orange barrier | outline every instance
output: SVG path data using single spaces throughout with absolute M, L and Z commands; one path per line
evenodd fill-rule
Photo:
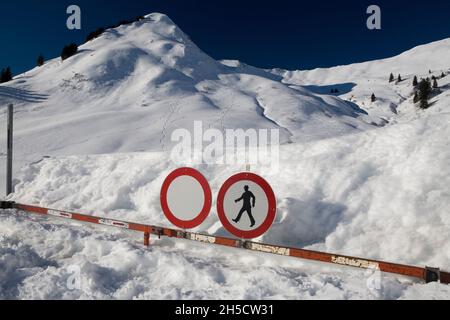
M 163 236 L 184 239 L 209 244 L 213 244 L 267 253 L 341 265 L 374 270 L 422 279 L 427 283 L 432 282 L 450 283 L 450 273 L 441 271 L 437 268 L 424 267 L 426 268 L 361 258 L 321 252 L 254 242 L 190 232 L 155 226 L 135 223 L 70 212 L 11 202 L 0 202 L 0 208 L 5 209 L 15 209 L 27 212 L 96 224 L 131 230 L 144 233 L 144 246 L 150 246 L 150 235 Z

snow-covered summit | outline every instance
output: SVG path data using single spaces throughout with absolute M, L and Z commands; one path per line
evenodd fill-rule
M 355 105 L 337 98 L 319 96 L 304 88 L 296 89 L 283 84 L 278 77 L 269 72 L 245 65 L 227 65 L 211 58 L 202 51 L 164 14 L 149 14 L 142 20 L 105 31 L 101 36 L 80 46 L 79 53 L 62 62 L 59 57 L 49 61 L 44 65 L 18 76 L 12 81 L 0 86 L 0 106 L 14 102 L 17 112 L 17 131 L 18 144 L 27 154 L 34 153 L 51 155 L 60 154 L 127 152 L 145 150 L 167 150 L 170 143 L 170 133 L 177 128 L 192 129 L 193 120 L 203 120 L 205 127 L 214 127 L 223 130 L 227 128 L 277 128 L 281 130 L 281 142 L 313 140 L 347 134 L 356 131 L 372 128 L 377 119 L 372 119 Z

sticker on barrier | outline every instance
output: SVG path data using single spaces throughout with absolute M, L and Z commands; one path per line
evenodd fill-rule
M 160 199 L 162 209 L 167 219 L 174 225 L 183 229 L 192 229 L 202 224 L 209 214 L 212 206 L 212 193 L 209 184 L 203 175 L 195 169 L 189 168 L 181 168 L 174 171 L 167 177 L 162 186 Z
M 245 172 L 234 175 L 225 182 L 219 192 L 217 203 L 217 210 L 219 218 L 226 230 L 237 237 L 244 239 L 251 239 L 259 237 L 269 230 L 275 220 L 276 214 L 276 199 L 273 191 L 269 184 L 261 177 L 252 173 Z

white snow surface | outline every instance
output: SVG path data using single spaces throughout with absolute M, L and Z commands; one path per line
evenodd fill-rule
M 0 86 L 0 132 L 5 130 L 5 104 L 15 103 L 15 191 L 10 200 L 155 225 L 170 226 L 160 210 L 159 193 L 163 180 L 177 165 L 170 160 L 170 133 L 177 128 L 192 129 L 194 121 L 202 120 L 206 126 L 224 130 L 230 128 L 281 129 L 280 166 L 276 171 L 264 165 L 252 167 L 252 171 L 263 176 L 272 186 L 277 197 L 278 213 L 274 226 L 259 241 L 423 266 L 437 266 L 450 272 L 450 90 L 450 75 L 438 80 L 440 91 L 434 93 L 429 110 L 419 110 L 412 102 L 412 77 L 439 76 L 450 69 L 450 39 L 418 47 L 394 58 L 333 68 L 306 71 L 262 70 L 233 60 L 215 61 L 204 53 L 164 14 L 150 14 L 145 20 L 107 31 L 100 37 L 80 47 L 80 53 L 63 62 L 57 58 Z M 142 247 L 141 235 L 125 231 L 29 216 L 21 212 L 6 210 L 0 213 L 0 298 L 15 299 L 397 299 L 450 299 L 450 286 L 424 283 L 412 279 L 264 254 L 168 239 L 155 240 L 150 249 Z M 224 180 L 244 167 L 201 165 L 196 167 L 208 178 L 215 196 Z M 229 236 L 218 221 L 214 202 L 211 215 L 196 231 Z M 74 267 L 81 270 L 81 288 L 71 291 L 68 287 Z M 388 83 L 389 72 L 402 74 L 402 83 Z M 1 136 L 0 165 L 5 163 L 6 144 Z M 372 91 L 377 97 L 376 103 L 369 102 Z M 339 88 L 339 93 L 331 95 L 329 90 Z

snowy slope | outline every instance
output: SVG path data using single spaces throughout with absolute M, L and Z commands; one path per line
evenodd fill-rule
M 18 76 L 11 82 L 0 86 L 0 132 L 5 131 L 5 108 L 8 103 L 14 103 L 16 107 L 16 160 L 19 167 L 37 160 L 44 156 L 165 150 L 171 148 L 170 133 L 178 127 L 193 130 L 193 120 L 202 120 L 206 128 L 213 127 L 222 130 L 229 128 L 280 128 L 281 143 L 292 141 L 307 141 L 340 135 L 371 128 L 376 119 L 371 119 L 355 105 L 337 98 L 326 98 L 315 95 L 307 90 L 295 90 L 280 82 L 280 78 L 268 72 L 249 67 L 229 66 L 214 60 L 201 51 L 168 17 L 162 14 L 151 14 L 141 21 L 107 30 L 102 36 L 81 46 L 79 53 L 63 62 L 58 58 L 49 61 L 45 65 Z M 0 153 L 5 152 L 2 134 L 1 146 Z
M 256 173 L 264 174 L 275 190 L 279 204 L 279 214 L 274 226 L 264 238 L 265 242 L 297 246 L 422 266 L 426 265 L 439 266 L 447 271 L 450 267 L 450 192 L 449 142 L 439 137 L 450 135 L 450 112 L 364 133 L 303 144 L 292 144 L 282 147 L 281 172 L 268 174 L 265 167 L 253 168 Z M 164 239 L 148 251 L 141 247 L 140 234 L 130 239 L 122 232 L 82 227 L 77 223 L 50 228 L 54 222 L 39 218 L 40 223 L 29 222 L 23 214 L 3 213 L 0 233 L 6 235 L 2 245 L 12 252 L 20 249 L 22 256 L 16 258 L 30 274 L 20 275 L 24 280 L 11 285 L 11 296 L 25 298 L 145 298 L 312 299 L 353 299 L 450 298 L 449 286 L 433 284 L 424 285 L 410 279 L 271 256 Z M 158 194 L 163 179 L 174 167 L 162 153 L 144 153 L 47 159 L 23 170 L 14 199 L 22 202 L 99 214 L 109 217 L 169 226 L 160 209 Z M 201 171 L 209 178 L 214 195 L 228 176 L 242 169 L 238 167 L 202 167 Z M 80 266 L 87 282 L 83 291 L 66 291 L 64 287 L 68 274 L 67 268 L 73 265 Z M 224 236 L 214 208 L 212 214 L 198 230 Z M 248 269 L 259 265 L 257 273 Z M 40 258 L 46 259 L 41 266 Z
M 264 176 L 274 188 L 279 205 L 279 214 L 274 227 L 262 238 L 266 242 L 300 246 L 352 255 L 362 255 L 378 259 L 398 260 L 409 263 L 450 266 L 450 233 L 450 217 L 447 212 L 450 207 L 450 194 L 447 187 L 450 182 L 450 169 L 447 164 L 450 157 L 449 140 L 440 139 L 440 135 L 449 136 L 450 113 L 363 133 L 311 143 L 286 145 L 281 148 L 280 170 L 270 170 L 269 166 L 252 167 L 253 171 Z M 165 178 L 177 166 L 161 153 L 143 153 L 90 156 L 49 159 L 28 167 L 23 171 L 13 199 L 63 209 L 73 209 L 106 214 L 113 218 L 169 226 L 160 209 L 159 190 Z M 244 168 L 237 166 L 209 166 L 203 165 L 198 168 L 204 173 L 211 185 L 213 194 L 217 194 L 222 183 L 231 175 Z M 213 212 L 198 230 L 214 234 L 224 234 L 213 207 Z M 375 245 L 371 243 L 375 239 L 384 239 Z M 435 246 L 438 250 L 429 250 Z
M 172 299 L 187 298 L 268 299 L 355 299 L 450 298 L 450 287 L 436 284 L 423 285 L 411 279 L 260 254 L 166 239 L 156 242 L 150 250 L 141 247 L 141 236 L 109 229 L 35 218 L 29 221 L 25 215 L 3 212 L 0 229 L 4 259 L 14 266 L 7 268 L 5 279 L 0 282 L 4 296 L 24 298 L 153 298 Z M 298 246 L 418 265 L 433 265 L 448 270 L 450 265 L 450 216 L 449 170 L 450 148 L 439 136 L 449 136 L 450 114 L 441 115 L 364 133 L 312 143 L 287 145 L 282 148 L 282 171 L 265 176 L 275 189 L 279 203 L 279 213 L 276 223 L 263 240 L 267 242 Z M 161 153 L 144 153 L 47 159 L 23 170 L 14 200 L 88 212 L 94 212 L 110 217 L 163 225 L 168 225 L 159 208 L 159 188 L 165 176 L 173 167 Z M 201 167 L 210 182 L 215 193 L 226 178 L 240 167 Z M 72 265 L 82 268 L 83 290 L 67 291 L 65 287 Z M 199 230 L 215 234 L 223 234 L 214 211 Z M 266 172 L 264 167 L 254 169 L 258 173 Z M 6 281 L 12 277 L 20 280 L 13 283 Z M 258 264 L 258 271 L 248 271 Z
M 194 120 L 202 120 L 208 128 L 277 128 L 281 129 L 280 171 L 254 166 L 251 170 L 264 176 L 275 189 L 280 212 L 272 229 L 258 240 L 422 266 L 431 265 L 450 271 L 450 166 L 450 76 L 439 79 L 440 91 L 433 96 L 431 109 L 419 111 L 412 101 L 412 76 L 428 77 L 430 68 L 436 77 L 450 69 L 450 39 L 415 48 L 394 58 L 333 68 L 308 71 L 261 70 L 233 60 L 215 61 L 201 51 L 163 14 L 150 14 L 145 20 L 117 28 L 82 46 L 79 54 L 62 63 L 57 59 L 17 77 L 14 81 L 0 86 L 0 131 L 5 130 L 5 103 L 16 104 L 16 193 L 9 198 L 17 201 L 159 225 L 169 225 L 161 212 L 158 198 L 162 180 L 177 166 L 170 161 L 170 133 L 176 128 L 192 129 Z M 424 285 L 410 279 L 223 248 L 163 239 L 150 249 L 141 248 L 139 236 L 120 231 L 40 218 L 27 219 L 21 212 L 1 211 L 0 216 L 0 269 L 0 298 L 136 298 L 321 299 L 327 298 L 354 299 L 450 298 L 450 287 L 437 284 Z M 210 181 L 214 195 L 230 175 L 244 169 L 238 166 L 202 166 L 198 167 Z M 67 291 L 66 282 L 74 265 L 82 268 L 83 290 Z M 228 236 L 219 223 L 213 206 L 211 215 L 198 230 Z M 404 82 L 388 83 L 389 72 L 402 74 Z M 374 104 L 368 99 L 373 91 L 378 99 Z M 4 149 L 0 149 L 0 166 L 4 161 Z M 339 89 L 339 94 L 329 95 L 334 87 Z
M 389 275 L 331 266 L 283 257 L 272 258 L 267 255 L 225 248 L 210 247 L 203 245 L 167 239 L 156 240 L 149 250 L 140 245 L 141 238 L 130 239 L 130 235 L 110 230 L 55 223 L 36 217 L 31 218 L 9 213 L 0 213 L 1 220 L 0 229 L 0 266 L 3 271 L 0 275 L 0 298 L 45 299 L 254 299 L 377 299 L 381 298 L 398 299 L 424 298 L 429 299 L 448 299 L 450 287 L 437 284 L 423 285 Z M 81 290 L 67 290 L 67 283 L 73 275 L 74 266 L 81 271 Z
M 312 70 L 298 71 L 289 71 L 278 69 L 270 71 L 283 78 L 283 82 L 294 87 L 301 86 L 319 94 L 330 94 L 331 89 L 338 89 L 340 93 L 334 94 L 345 100 L 349 100 L 355 103 L 374 117 L 380 117 L 388 121 L 398 121 L 397 114 L 416 114 L 415 109 L 412 105 L 411 101 L 414 91 L 412 84 L 414 76 L 425 78 L 435 76 L 439 78 L 442 73 L 450 75 L 450 38 L 417 47 L 391 58 L 328 68 L 320 68 Z M 400 74 L 403 81 L 388 83 L 390 72 L 396 78 Z M 440 85 L 448 90 L 449 76 L 443 82 L 439 81 Z M 378 100 L 374 103 L 369 100 L 373 92 Z
M 286 79 L 293 79 L 308 84 L 324 84 L 343 83 L 356 80 L 378 78 L 388 79 L 391 72 L 395 75 L 400 74 L 427 74 L 429 70 L 436 71 L 444 71 L 450 69 L 450 58 L 448 55 L 448 50 L 450 46 L 450 38 L 419 46 L 405 52 L 397 56 L 391 58 L 328 68 L 320 68 L 312 70 L 300 71 L 290 71 L 274 70 L 275 73 L 282 73 Z

